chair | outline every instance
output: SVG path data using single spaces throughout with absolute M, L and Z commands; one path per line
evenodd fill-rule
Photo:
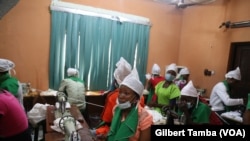
M 30 124 L 34 132 L 34 136 L 33 141 L 39 141 L 39 131 L 41 126 L 42 128 L 42 132 L 43 136 L 41 140 L 44 141 L 45 141 L 46 127 L 46 119 L 43 120 L 35 124 L 33 123 L 29 120 L 29 124 Z M 36 103 L 46 104 L 46 100 L 38 94 L 38 95 L 34 97 L 33 103 L 33 107 Z
M 46 127 L 46 120 L 43 120 L 41 121 L 34 125 L 35 124 L 29 124 L 31 125 L 33 130 L 34 130 L 34 136 L 33 141 L 39 141 L 39 131 L 41 126 L 42 128 L 43 136 L 41 140 L 41 141 L 45 141 L 45 137 Z

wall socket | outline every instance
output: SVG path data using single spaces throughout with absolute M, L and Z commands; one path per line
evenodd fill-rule
M 215 72 L 216 71 L 212 70 L 205 69 L 204 72 L 205 77 L 206 76 L 210 76 L 215 74 Z

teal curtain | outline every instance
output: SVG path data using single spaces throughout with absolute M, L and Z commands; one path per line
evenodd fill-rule
M 130 22 L 120 22 L 116 20 L 113 20 L 100 17 L 89 16 L 59 11 L 51 10 L 51 31 L 50 54 L 49 79 L 49 88 L 57 90 L 62 79 L 66 77 L 67 73 L 66 72 L 69 67 L 77 68 L 79 71 L 79 77 L 84 80 L 87 90 L 91 90 L 95 91 L 102 90 L 107 90 L 110 86 L 113 79 L 113 72 L 116 64 L 120 57 L 124 57 L 132 66 L 136 67 L 139 73 L 141 81 L 144 83 L 148 56 L 148 44 L 150 29 L 149 25 L 138 24 Z

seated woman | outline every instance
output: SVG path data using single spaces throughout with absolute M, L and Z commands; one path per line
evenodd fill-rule
M 151 126 L 153 122 L 152 116 L 144 109 L 142 107 L 139 103 L 141 97 L 144 89 L 142 84 L 139 80 L 139 77 L 136 69 L 134 69 L 122 82 L 120 86 L 119 93 L 117 100 L 117 104 L 114 108 L 113 110 L 114 114 L 111 124 L 109 133 L 108 133 L 106 137 L 105 135 L 100 137 L 100 138 L 105 136 L 108 141 L 120 140 L 141 141 L 150 141 L 151 135 Z
M 196 89 L 193 85 L 193 81 L 189 81 L 187 85 L 181 90 L 181 95 L 180 102 L 178 106 L 179 112 L 179 116 L 180 114 L 182 118 L 180 122 L 181 122 L 186 125 L 205 124 L 210 124 L 210 119 L 211 111 L 210 107 L 206 104 L 202 102 L 199 101 L 199 95 Z
M 155 110 L 162 114 L 165 112 L 162 109 L 165 107 L 169 108 L 171 110 L 176 110 L 177 108 L 177 106 L 176 101 L 179 99 L 180 95 L 180 91 L 179 87 L 172 81 L 175 79 L 177 73 L 177 68 L 175 63 L 173 63 L 166 67 L 165 80 L 158 83 L 155 87 L 155 93 L 157 96 L 157 97 L 156 101 L 154 101 L 148 104 L 148 106 L 153 107 L 154 107 Z
M 131 65 L 122 57 L 119 60 L 116 65 L 117 67 L 114 72 L 114 84 L 113 89 L 106 94 L 108 96 L 106 96 L 104 108 L 101 115 L 102 122 L 96 127 L 98 129 L 95 129 L 91 130 L 91 134 L 92 133 L 95 135 L 107 134 L 108 131 L 112 120 L 113 114 L 113 108 L 116 104 L 116 99 L 118 98 L 119 92 L 119 86 L 121 83 L 125 78 L 127 76 L 131 73 L 132 69 Z M 141 106 L 144 107 L 144 97 L 141 97 L 140 102 Z
M 185 68 L 182 68 L 179 73 L 179 77 L 178 75 L 177 79 L 174 80 L 175 84 L 180 88 L 180 91 L 188 82 L 190 74 L 189 70 L 186 66 Z
M 0 89 L 0 141 L 32 141 L 31 136 L 30 130 L 28 124 L 28 120 L 25 112 L 19 102 L 14 96 L 14 95 L 7 91 L 2 89 Z

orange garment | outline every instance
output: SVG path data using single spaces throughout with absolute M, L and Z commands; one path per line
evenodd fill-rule
M 141 134 L 141 130 L 142 131 L 150 127 L 153 123 L 153 118 L 151 114 L 149 114 L 149 112 L 140 105 L 138 107 L 138 124 L 134 135 L 130 137 L 129 136 L 129 141 L 138 141 Z M 115 112 L 115 108 L 117 107 L 114 107 L 113 112 Z
M 130 137 L 129 140 L 130 141 L 138 141 L 142 130 L 144 130 L 150 127 L 153 123 L 153 119 L 152 115 L 147 112 L 147 110 L 140 106 L 138 106 L 138 112 L 139 118 L 139 122 L 135 133 L 134 136 Z
M 113 114 L 113 108 L 116 104 L 116 100 L 118 96 L 119 92 L 119 88 L 116 89 L 110 93 L 108 95 L 106 99 L 105 104 L 103 111 L 101 115 L 102 120 L 109 125 L 107 126 L 102 126 L 96 129 L 96 134 L 105 134 L 109 131 L 109 127 L 112 120 Z M 140 104 L 143 108 L 145 106 L 144 101 L 145 103 L 145 100 L 143 96 L 142 96 L 140 100 Z

